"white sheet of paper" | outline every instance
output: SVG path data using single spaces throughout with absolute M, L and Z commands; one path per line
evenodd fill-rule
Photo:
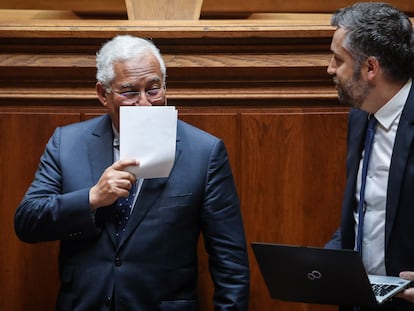
M 176 139 L 177 117 L 177 111 L 174 106 L 120 106 L 120 159 L 131 158 L 135 158 L 140 162 L 139 166 L 129 167 L 126 169 L 138 178 L 153 178 L 168 177 L 172 168 L 175 159 Z

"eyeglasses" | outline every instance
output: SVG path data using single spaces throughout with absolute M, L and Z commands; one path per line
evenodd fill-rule
M 110 87 L 108 87 L 109 92 L 108 93 L 112 92 L 113 93 L 121 96 L 124 98 L 123 103 L 123 104 L 128 105 L 133 105 L 138 102 L 141 97 L 142 97 L 142 93 L 144 93 L 146 98 L 151 104 L 158 101 L 163 100 L 163 96 L 165 91 L 165 87 L 148 89 L 143 92 L 139 91 L 131 91 L 119 92 L 114 90 Z

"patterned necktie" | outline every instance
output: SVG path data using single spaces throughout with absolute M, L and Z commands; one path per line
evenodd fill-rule
M 116 202 L 115 209 L 115 218 L 116 238 L 118 242 L 125 231 L 127 223 L 129 218 L 134 201 L 137 190 L 137 183 L 134 183 L 131 188 L 128 197 L 123 197 L 119 198 Z
M 356 249 L 361 255 L 362 253 L 363 226 L 364 224 L 365 202 L 364 198 L 365 194 L 365 186 L 367 174 L 369 158 L 370 156 L 373 139 L 375 135 L 375 129 L 377 121 L 373 115 L 370 115 L 367 128 L 365 142 L 364 150 L 365 150 L 362 168 L 361 177 L 361 181 L 360 196 L 358 206 L 358 221 L 357 244 Z

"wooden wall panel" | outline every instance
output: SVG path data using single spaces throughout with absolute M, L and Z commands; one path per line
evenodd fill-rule
M 57 243 L 46 243 L 31 245 L 19 241 L 15 235 L 13 222 L 15 210 L 23 195 L 33 178 L 34 173 L 37 168 L 40 156 L 43 152 L 46 142 L 56 126 L 79 121 L 79 114 L 75 113 L 52 114 L 48 113 L 1 111 L 0 116 L 0 138 L 2 145 L 0 152 L 0 210 L 0 223 L 2 234 L 0 241 L 0 296 L 0 310 L 20 311 L 27 310 L 53 310 L 58 287 L 57 266 Z
M 233 109 L 218 111 L 208 108 L 197 111 L 183 107 L 179 111 L 180 118 L 221 138 L 225 141 L 238 186 L 248 243 L 260 241 L 309 245 L 321 245 L 327 240 L 339 221 L 340 202 L 344 177 L 344 164 L 347 109 L 308 108 L 304 109 Z M 57 278 L 57 243 L 43 243 L 31 245 L 20 242 L 15 236 L 12 221 L 15 209 L 31 180 L 44 146 L 55 127 L 101 114 L 104 110 L 83 110 L 59 109 L 53 114 L 48 109 L 35 112 L 10 109 L 0 114 L 1 133 L 0 137 L 5 144 L 1 154 L 2 187 L 1 194 L 2 205 L 10 208 L 2 210 L 1 218 L 5 236 L 0 247 L 2 252 L 10 255 L 2 258 L 1 272 L 4 277 L 0 280 L 0 290 L 5 296 L 13 298 L 1 300 L 5 310 L 16 311 L 31 310 L 53 310 L 58 285 Z M 251 310 L 262 310 L 263 306 L 268 310 L 334 310 L 328 306 L 288 303 L 270 299 L 249 246 L 249 254 L 252 273 L 251 296 Z M 211 298 L 213 291 L 208 270 L 207 259 L 200 244 L 200 295 L 204 311 L 212 309 Z M 38 286 L 39 281 L 47 285 Z
M 270 298 L 261 276 L 250 246 L 251 242 L 258 241 L 315 246 L 323 246 L 339 224 L 341 201 L 345 178 L 344 172 L 347 117 L 347 109 L 256 109 L 255 113 L 239 109 L 237 114 L 229 113 L 220 114 L 216 113 L 197 115 L 196 113 L 182 114 L 181 118 L 224 139 L 228 147 L 230 159 L 234 168 L 240 195 L 242 211 L 247 235 L 250 264 L 252 270 L 251 297 L 251 310 L 263 310 L 263 305 L 268 310 L 336 310 L 331 306 L 327 306 L 282 302 Z M 207 269 L 206 257 L 201 257 L 201 277 L 202 306 L 209 306 L 204 310 L 212 310 L 211 301 L 212 290 Z
M 249 243 L 257 241 L 312 246 L 323 246 L 339 224 L 341 200 L 345 177 L 344 173 L 347 114 L 343 111 L 309 110 L 267 111 L 252 113 L 242 113 L 241 122 L 241 163 L 243 163 L 242 182 L 240 189 L 245 225 Z M 250 253 L 252 278 L 251 287 L 252 293 L 251 310 L 259 310 L 265 305 L 267 310 L 336 310 L 331 306 L 324 306 L 282 302 L 270 298 L 250 248 Z
M 225 140 L 239 193 L 248 242 L 261 240 L 273 242 L 323 245 L 338 224 L 345 168 L 346 108 L 338 104 L 332 81 L 325 71 L 330 57 L 329 46 L 333 29 L 326 24 L 286 25 L 278 21 L 233 21 L 186 23 L 99 21 L 89 22 L 0 21 L 0 139 L 3 143 L 0 155 L 0 198 L 2 205 L 0 224 L 4 231 L 0 244 L 1 260 L 0 309 L 10 311 L 44 311 L 53 310 L 57 288 L 57 243 L 30 245 L 19 242 L 15 236 L 12 221 L 15 209 L 32 178 L 45 143 L 56 126 L 89 118 L 105 112 L 96 99 L 94 87 L 94 55 L 100 44 L 115 35 L 128 33 L 153 38 L 164 54 L 168 68 L 167 94 L 169 104 L 177 106 L 180 118 Z M 268 310 L 301 311 L 334 310 L 330 307 L 274 301 L 269 298 L 249 247 L 250 262 L 252 270 L 251 311 Z M 206 258 L 203 254 L 200 259 L 200 291 L 203 311 L 211 310 L 212 285 L 209 278 Z
M 240 171 L 235 168 L 239 167 L 240 159 L 238 134 L 239 132 L 238 121 L 239 117 L 236 112 L 220 113 L 205 113 L 187 112 L 185 108 L 183 111 L 179 111 L 179 118 L 184 121 L 202 129 L 220 138 L 225 142 L 231 163 L 236 182 L 236 184 L 239 184 L 240 176 Z M 203 238 L 201 237 L 199 245 L 199 288 L 200 304 L 205 311 L 215 309 L 212 303 L 213 291 L 213 287 L 208 268 L 208 259 L 205 252 Z
M 268 111 L 261 113 L 242 113 L 241 129 L 242 133 L 241 161 L 243 165 L 243 177 L 240 189 L 245 210 L 255 209 L 256 213 L 248 213 L 253 218 L 245 218 L 252 238 L 263 241 L 296 244 L 322 245 L 329 237 L 325 234 L 333 230 L 333 226 L 338 220 L 338 214 L 344 183 L 346 129 L 347 113 L 331 111 L 304 109 L 300 111 Z
M 353 4 L 355 0 L 333 0 L 329 1 L 323 0 L 298 0 L 294 1 L 276 0 L 229 0 L 225 1 L 217 0 L 203 0 L 201 8 L 201 19 L 208 18 L 246 18 L 253 13 L 279 13 L 283 12 L 294 13 L 331 13 L 336 9 L 345 6 Z M 124 0 L 91 0 L 87 1 L 81 0 L 49 1 L 51 0 L 2 0 L 0 3 L 0 10 L 9 10 L 8 16 L 14 21 L 19 12 L 12 12 L 12 10 L 30 10 L 65 11 L 77 13 L 73 16 L 67 15 L 63 15 L 59 18 L 107 18 L 128 19 L 127 8 Z M 414 13 L 414 6 L 411 0 L 388 0 L 387 2 L 400 8 L 408 13 Z M 34 15 L 30 18 L 51 18 L 46 15 L 41 16 Z
M 283 12 L 298 13 L 331 13 L 337 9 L 346 6 L 351 5 L 357 1 L 353 0 L 332 0 L 328 1 L 324 0 L 298 0 L 294 1 L 278 0 L 257 0 L 251 1 L 229 0 L 225 1 L 215 0 L 204 0 L 202 8 L 202 18 L 214 18 L 235 16 L 239 18 L 246 17 L 253 13 L 279 13 Z M 395 6 L 408 13 L 414 13 L 414 3 L 410 0 L 387 0 L 388 3 Z

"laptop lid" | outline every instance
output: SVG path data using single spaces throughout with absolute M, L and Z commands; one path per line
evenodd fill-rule
M 361 258 L 357 252 L 349 250 L 330 249 L 254 242 L 252 246 L 259 268 L 272 298 L 289 301 L 322 304 L 364 306 L 373 306 L 383 302 L 391 297 L 383 296 L 380 301 L 376 299 L 368 276 L 363 265 Z M 394 295 L 409 285 L 409 281 L 393 277 L 382 277 L 391 279 L 397 287 L 389 295 Z

